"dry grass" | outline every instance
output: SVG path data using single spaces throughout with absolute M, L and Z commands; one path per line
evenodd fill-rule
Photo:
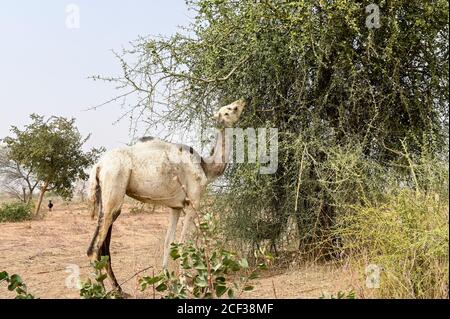
M 343 239 L 344 251 L 351 251 L 350 261 L 354 269 L 364 274 L 367 266 L 372 264 L 379 268 L 379 289 L 369 289 L 361 285 L 359 289 L 361 297 L 404 298 L 448 298 L 448 272 L 449 268 L 448 251 L 449 236 L 448 231 L 448 199 L 432 193 L 427 194 L 405 189 L 388 197 L 386 201 L 372 205 L 355 207 L 354 212 L 345 216 L 337 227 L 337 232 Z

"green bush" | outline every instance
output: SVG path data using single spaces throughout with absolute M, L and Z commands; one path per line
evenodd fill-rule
M 7 287 L 9 291 L 15 291 L 16 295 L 15 299 L 34 299 L 35 297 L 31 294 L 28 293 L 27 287 L 20 276 L 16 274 L 14 274 L 10 276 L 9 275 L 6 271 L 2 271 L 1 273 L 0 271 L 0 283 L 5 282 L 6 282 L 8 286 Z
M 32 217 L 32 205 L 21 202 L 14 202 L 12 203 L 4 203 L 0 208 L 0 222 L 18 222 L 31 219 Z
M 236 254 L 225 249 L 222 242 L 217 234 L 217 220 L 214 220 L 211 214 L 205 214 L 199 222 L 198 228 L 201 233 L 196 243 L 191 241 L 183 244 L 177 243 L 172 243 L 170 255 L 173 260 L 179 261 L 181 271 L 181 275 L 176 275 L 174 271 L 170 272 L 166 270 L 155 276 L 142 278 L 140 282 L 142 290 L 153 287 L 153 291 L 161 292 L 166 299 L 178 299 L 195 298 L 199 299 L 220 298 L 224 296 L 231 298 L 239 297 L 242 292 L 252 290 L 253 286 L 249 283 L 258 277 L 258 272 L 267 268 L 273 257 L 261 251 L 254 253 L 257 261 L 254 266 L 250 266 L 246 259 L 240 257 Z
M 100 260 L 96 261 L 92 264 L 94 271 L 95 278 L 92 281 L 90 277 L 84 282 L 82 283 L 80 291 L 80 297 L 83 299 L 120 299 L 121 297 L 119 293 L 115 290 L 107 291 L 104 285 L 104 281 L 107 277 L 107 274 L 105 273 L 107 265 L 109 258 L 108 256 L 102 256 Z

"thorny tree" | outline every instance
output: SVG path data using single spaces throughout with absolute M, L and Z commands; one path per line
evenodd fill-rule
M 379 1 L 381 28 L 367 29 L 365 7 L 374 1 L 320 0 L 299 1 L 283 0 L 238 1 L 216 0 L 190 0 L 186 3 L 196 16 L 191 24 L 169 38 L 139 38 L 130 49 L 117 54 L 124 74 L 119 77 L 93 77 L 115 83 L 121 91 L 120 95 L 110 101 L 121 101 L 129 107 L 128 114 L 136 124 L 139 120 L 147 121 L 150 127 L 163 123 L 169 128 L 182 127 L 188 130 L 195 122 L 208 127 L 213 110 L 241 96 L 250 102 L 243 116 L 243 127 L 276 127 L 279 131 L 279 168 L 276 174 L 263 176 L 254 165 L 232 165 L 227 169 L 225 195 L 231 195 L 231 220 L 242 236 L 266 237 L 257 225 L 270 225 L 271 236 L 278 237 L 289 215 L 296 216 L 299 232 L 300 246 L 304 247 L 333 224 L 340 194 L 345 194 L 347 204 L 358 200 L 358 172 L 348 171 L 349 178 L 340 179 L 333 173 L 336 165 L 329 162 L 336 156 L 338 147 L 345 151 L 360 150 L 362 158 L 384 165 L 395 162 L 401 171 L 402 159 L 393 150 L 400 149 L 405 142 L 413 154 L 419 154 L 425 149 L 434 156 L 443 156 L 447 148 L 448 128 L 448 2 L 444 0 L 426 2 L 418 0 Z M 365 171 L 374 175 L 374 165 Z M 342 163 L 344 171 L 350 163 Z M 263 211 L 265 216 L 258 219 Z

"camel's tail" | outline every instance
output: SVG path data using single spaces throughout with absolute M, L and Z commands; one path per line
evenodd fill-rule
M 96 213 L 99 217 L 99 222 L 100 224 L 100 217 L 102 214 L 102 195 L 100 183 L 99 179 L 99 175 L 100 167 L 96 164 L 92 169 L 90 174 L 89 183 L 89 199 L 92 204 L 91 218 L 94 219 Z M 99 230 L 100 225 L 98 224 L 91 242 L 87 252 L 88 256 L 92 255 L 95 242 L 98 236 Z
M 101 204 L 101 191 L 98 174 L 99 174 L 100 168 L 97 164 L 92 169 L 90 174 L 89 181 L 89 200 L 92 205 L 91 218 L 94 219 L 95 215 L 98 214 L 99 209 Z

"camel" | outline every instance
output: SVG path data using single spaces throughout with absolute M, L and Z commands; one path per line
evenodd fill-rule
M 97 226 L 87 252 L 92 262 L 103 256 L 108 256 L 109 260 L 106 268 L 108 276 L 114 288 L 121 294 L 122 290 L 116 279 L 111 266 L 111 258 L 109 249 L 113 224 L 120 214 L 125 195 L 144 203 L 158 204 L 170 208 L 169 223 L 164 243 L 163 268 L 167 269 L 170 246 L 175 238 L 177 223 L 181 212 L 186 211 L 181 236 L 181 242 L 185 241 L 190 234 L 196 212 L 194 208 L 198 208 L 202 196 L 207 185 L 224 173 L 230 153 L 228 143 L 225 143 L 225 128 L 232 127 L 239 119 L 246 104 L 242 99 L 220 108 L 214 116 L 218 123 L 218 131 L 215 144 L 209 156 L 202 157 L 190 147 L 185 145 L 172 143 L 153 137 L 144 137 L 133 145 L 112 150 L 105 153 L 97 164 L 91 169 L 89 186 L 90 198 L 93 204 L 92 219 L 97 214 Z

